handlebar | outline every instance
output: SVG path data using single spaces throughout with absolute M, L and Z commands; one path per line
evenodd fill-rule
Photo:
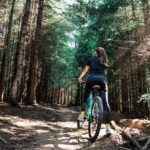
M 80 83 L 78 82 L 79 85 L 87 84 L 86 83 L 85 79 L 84 81 L 83 79 L 82 83 Z

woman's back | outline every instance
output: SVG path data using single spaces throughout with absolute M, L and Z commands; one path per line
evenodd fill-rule
M 94 56 L 92 57 L 89 59 L 88 58 L 87 64 L 90 68 L 90 74 L 96 74 L 105 75 L 105 71 L 104 71 L 106 68 L 104 64 L 102 64 L 98 58 L 99 57 Z

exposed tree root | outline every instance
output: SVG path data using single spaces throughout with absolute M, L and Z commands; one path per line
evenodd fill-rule
M 6 144 L 8 142 L 5 140 L 1 137 L 0 136 L 0 140 L 4 143 Z
M 116 121 L 111 121 L 111 125 L 113 129 L 114 129 L 121 134 L 124 138 L 125 139 L 126 139 L 131 142 L 131 143 L 135 145 L 135 147 L 139 150 L 148 150 L 148 147 L 150 143 L 150 136 L 146 136 L 141 138 L 136 139 L 129 134 L 122 128 L 118 126 L 115 122 Z M 146 139 L 147 141 L 143 147 L 139 144 L 139 141 L 145 141 Z M 122 147 L 119 147 L 120 149 L 125 150 L 130 150 L 128 148 L 124 147 L 120 146 Z

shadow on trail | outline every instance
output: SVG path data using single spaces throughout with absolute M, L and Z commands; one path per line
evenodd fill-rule
M 49 121 L 64 121 L 65 118 L 67 118 L 71 121 L 75 121 L 76 120 L 76 116 L 78 112 L 73 110 L 69 110 L 65 107 L 55 105 L 45 104 L 43 105 L 39 105 L 35 107 L 31 106 L 24 106 L 20 109 L 21 108 L 15 108 L 7 106 L 0 106 L 1 111 L 0 112 L 0 116 L 15 116 L 19 117 L 23 119 L 30 119 L 34 120 Z M 67 117 L 69 116 L 70 118 Z
M 34 149 L 34 147 L 39 147 L 45 143 L 47 145 L 52 144 L 54 149 L 59 147 L 59 144 L 66 144 L 69 142 L 68 141 L 76 139 L 77 141 L 77 142 L 71 142 L 71 144 L 69 145 L 78 144 L 78 139 L 78 137 L 75 138 L 68 134 L 69 132 L 73 132 L 77 130 L 75 126 L 73 128 L 72 125 L 76 119 L 77 115 L 78 115 L 77 111 L 67 109 L 67 108 L 59 106 L 54 105 L 50 106 L 50 105 L 45 106 L 39 105 L 36 107 L 28 107 L 24 106 L 24 107 L 20 109 L 16 108 L 13 108 L 6 105 L 0 105 L 0 128 L 1 138 L 5 139 L 8 142 L 4 144 L 1 140 L 0 143 L 0 149 L 16 149 L 14 148 L 21 149 Z M 45 150 L 46 147 L 41 148 Z M 67 127 L 63 125 L 67 124 Z M 71 123 L 71 126 L 68 124 Z
M 55 105 L 45 104 L 34 107 L 28 107 L 24 106 L 22 109 L 7 107 L 9 106 L 0 106 L 1 111 L 0 114 L 0 129 L 1 137 L 5 139 L 8 142 L 5 144 L 0 141 L 0 149 L 7 150 L 17 149 L 18 150 L 52 150 L 59 150 L 66 149 L 64 150 L 91 149 L 103 149 L 103 145 L 107 145 L 106 142 L 109 141 L 102 138 L 99 139 L 93 144 L 88 141 L 88 135 L 87 130 L 78 130 L 77 127 L 76 121 L 78 114 L 79 109 L 75 107 L 69 108 L 59 106 Z

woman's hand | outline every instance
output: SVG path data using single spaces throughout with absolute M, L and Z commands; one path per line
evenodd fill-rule
M 78 82 L 81 84 L 83 82 L 82 78 L 78 78 Z
M 81 79 L 85 76 L 89 69 L 89 66 L 85 66 L 85 67 L 82 72 L 79 78 L 78 77 L 78 81 L 80 84 L 84 81 Z

